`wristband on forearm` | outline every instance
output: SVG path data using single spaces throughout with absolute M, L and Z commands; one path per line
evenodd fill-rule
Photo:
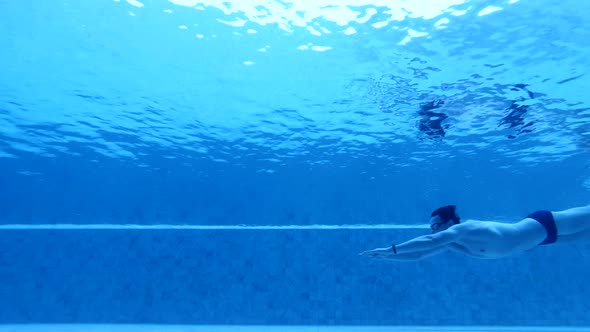
M 394 254 L 397 254 L 397 252 L 395 244 L 392 244 L 392 250 Z

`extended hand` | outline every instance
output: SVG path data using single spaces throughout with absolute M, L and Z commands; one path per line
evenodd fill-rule
M 371 250 L 365 251 L 359 254 L 359 255 L 367 257 L 376 258 L 390 258 L 393 254 L 392 247 L 387 247 L 389 248 L 378 248 Z

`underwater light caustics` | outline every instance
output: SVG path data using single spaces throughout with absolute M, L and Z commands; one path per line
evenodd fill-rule
M 386 27 L 390 22 L 401 22 L 408 18 L 421 18 L 427 20 L 446 14 L 457 16 L 464 14 L 465 10 L 456 10 L 451 7 L 464 4 L 466 0 L 447 0 L 441 1 L 419 0 L 412 1 L 398 0 L 375 0 L 371 1 L 361 0 L 330 0 L 285 2 L 262 0 L 251 0 L 230 2 L 223 0 L 169 0 L 176 5 L 185 6 L 203 10 L 207 7 L 213 7 L 219 9 L 226 15 L 240 14 L 241 17 L 245 16 L 249 22 L 253 22 L 260 25 L 277 24 L 281 29 L 290 31 L 292 27 L 308 27 L 318 18 L 341 26 L 343 31 L 351 32 L 345 28 L 354 23 L 362 24 L 370 20 L 372 16 L 378 14 L 377 8 L 384 9 L 379 13 L 380 21 L 371 23 L 374 28 Z M 243 20 L 236 18 L 242 24 L 246 24 Z M 235 26 L 231 21 L 226 23 Z

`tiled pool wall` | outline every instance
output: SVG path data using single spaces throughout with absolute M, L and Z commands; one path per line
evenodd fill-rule
M 287 325 L 297 324 L 348 325 L 590 325 L 590 291 L 588 287 L 589 244 L 544 246 L 514 257 L 497 260 L 476 260 L 454 253 L 446 253 L 417 262 L 374 261 L 357 255 L 361 251 L 398 242 L 423 232 L 419 230 L 243 230 L 218 231 L 186 230 L 2 230 L 0 236 L 0 323 L 129 323 Z

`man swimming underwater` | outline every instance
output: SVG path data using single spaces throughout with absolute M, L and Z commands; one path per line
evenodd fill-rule
M 468 220 L 462 224 L 453 204 L 436 209 L 431 215 L 430 226 L 433 234 L 417 237 L 406 242 L 388 247 L 365 251 L 360 254 L 367 257 L 409 261 L 418 260 L 448 250 L 458 251 L 475 258 L 486 259 L 494 259 L 529 250 L 537 246 L 558 242 L 563 243 L 577 240 L 590 238 L 590 205 L 583 207 L 572 208 L 563 211 L 553 212 L 543 210 L 534 212 L 518 222 L 513 224 L 487 221 Z

